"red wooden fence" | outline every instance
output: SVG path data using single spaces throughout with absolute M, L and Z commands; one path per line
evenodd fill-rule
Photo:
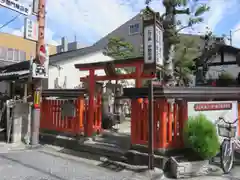
M 74 117 L 62 117 L 61 112 L 61 105 L 68 100 L 52 99 L 43 99 L 41 106 L 41 116 L 40 127 L 41 129 L 52 130 L 60 132 L 75 134 L 79 134 L 84 133 L 84 122 L 88 115 L 87 110 L 88 112 L 88 105 L 83 97 L 81 97 L 76 100 L 74 100 L 74 101 L 76 112 L 75 111 L 76 116 Z M 101 132 L 102 113 L 101 102 L 101 94 L 99 94 L 96 99 L 95 102 L 96 100 L 94 111 L 94 122 L 93 126 L 94 132 Z
M 154 102 L 154 145 L 155 149 L 162 148 L 177 148 L 183 146 L 182 135 L 182 131 L 184 123 L 183 119 L 187 118 L 187 108 L 186 104 L 181 103 L 181 104 L 174 103 L 172 110 L 170 104 L 166 100 L 162 99 L 156 99 Z M 132 109 L 131 118 L 131 145 L 147 145 L 148 141 L 148 104 L 147 99 L 141 102 L 137 100 L 132 100 L 132 106 L 131 104 Z
M 68 100 L 59 100 L 43 99 L 41 107 L 41 117 L 40 128 L 43 129 L 52 130 L 62 132 L 66 132 L 74 134 L 78 134 L 82 132 L 83 132 L 84 128 L 83 125 L 84 119 L 84 99 L 82 98 L 77 98 L 79 99 L 73 101 L 76 107 L 75 117 L 62 117 L 61 114 L 61 105 Z

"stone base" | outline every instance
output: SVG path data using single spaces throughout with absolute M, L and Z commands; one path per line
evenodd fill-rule
M 155 149 L 154 152 L 156 155 L 171 157 L 172 156 L 176 156 L 176 154 L 181 154 L 185 152 L 187 150 L 183 148 L 184 149 L 174 149 L 158 148 L 160 149 Z M 145 153 L 148 153 L 148 146 L 140 145 L 131 145 L 131 150 L 134 150 Z
M 149 157 L 148 153 L 141 152 L 134 150 L 129 150 L 125 155 L 128 160 L 129 163 L 136 165 L 145 165 L 147 166 L 149 162 Z M 154 166 L 160 168 L 160 169 L 164 169 L 167 162 L 169 158 L 165 156 L 156 155 L 155 153 L 154 158 Z
M 195 161 L 187 161 L 181 160 L 177 157 L 171 157 L 171 173 L 174 177 L 178 179 L 179 178 L 188 178 L 194 176 L 200 176 L 208 174 L 209 160 Z

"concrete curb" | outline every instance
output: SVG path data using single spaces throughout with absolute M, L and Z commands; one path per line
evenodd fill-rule
M 70 138 L 72 139 L 66 138 L 68 139 L 58 138 L 56 136 L 49 134 L 41 134 L 40 139 L 43 144 L 50 144 L 66 148 L 66 149 L 70 149 L 75 151 L 79 151 L 91 153 L 110 158 L 116 160 L 120 160 L 120 161 L 124 160 L 124 152 L 116 149 L 117 148 L 106 147 L 104 148 L 97 144 L 83 143 L 79 143 L 76 139 Z

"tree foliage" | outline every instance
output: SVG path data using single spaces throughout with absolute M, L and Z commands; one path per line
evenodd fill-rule
M 215 124 L 212 123 L 205 115 L 201 114 L 194 117 L 189 117 L 189 119 L 187 120 L 183 130 L 183 133 L 185 142 L 185 146 L 186 146 L 192 149 L 200 158 L 205 159 L 209 159 L 215 156 L 219 151 L 220 146 L 217 133 Z
M 107 46 L 105 49 L 105 54 L 114 58 L 115 59 L 123 59 L 128 58 L 133 56 L 133 46 L 129 43 L 123 40 L 125 39 L 118 37 L 112 37 L 110 38 L 109 38 Z
M 190 80 L 190 76 L 188 75 L 192 74 L 193 69 L 195 66 L 194 58 L 195 58 L 199 50 L 197 45 L 197 41 L 195 41 L 195 39 L 188 38 L 186 37 L 182 37 L 179 44 L 176 45 L 176 52 L 175 57 L 177 57 L 174 62 L 175 71 L 175 75 L 177 82 L 178 85 L 181 86 L 186 86 L 188 85 Z

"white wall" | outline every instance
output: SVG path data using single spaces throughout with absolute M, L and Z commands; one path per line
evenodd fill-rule
M 209 70 L 206 77 L 208 78 L 206 79 L 217 79 L 222 72 L 226 72 L 230 74 L 235 78 L 237 78 L 238 74 L 240 71 L 240 67 L 237 65 L 224 65 L 222 66 L 211 66 L 210 65 Z
M 234 65 L 229 65 L 213 66 L 209 66 L 209 71 L 207 73 L 206 78 L 209 79 L 217 79 L 218 77 L 222 72 L 226 72 L 230 74 L 235 78 L 237 77 L 239 72 L 240 72 L 240 67 L 236 64 L 232 64 Z M 233 55 L 232 55 L 225 53 L 224 56 L 224 62 L 232 62 L 236 61 L 236 57 Z M 221 62 L 221 58 L 218 54 L 218 56 L 214 58 L 211 62 Z
M 80 71 L 73 66 L 76 64 L 82 64 L 86 63 L 97 62 L 108 61 L 113 60 L 111 57 L 103 55 L 104 54 L 100 51 L 93 53 L 79 57 L 74 58 L 67 60 L 59 62 L 60 63 L 55 62 L 54 65 L 58 65 L 62 68 L 59 71 L 57 67 L 50 66 L 49 69 L 48 88 L 51 89 L 55 88 L 54 86 L 54 82 L 57 77 L 59 78 L 59 85 L 62 86 L 64 82 L 65 76 L 67 77 L 66 80 L 66 88 L 68 89 L 72 89 L 80 84 L 80 77 L 84 77 L 88 75 L 88 71 Z M 94 74 L 101 75 L 105 75 L 105 74 L 104 70 L 98 70 Z

